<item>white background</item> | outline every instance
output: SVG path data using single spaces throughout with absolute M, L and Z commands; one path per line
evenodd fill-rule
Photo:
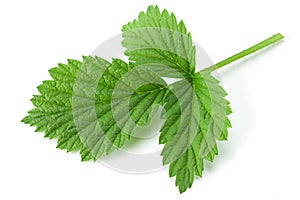
M 1 86 L 0 122 L 1 126 L 0 151 L 0 199 L 152 199 L 246 199 L 300 199 L 299 189 L 300 181 L 299 145 L 300 141 L 299 120 L 300 106 L 299 85 L 300 31 L 299 26 L 300 12 L 296 0 L 270 1 L 253 0 L 249 1 L 191 1 L 187 0 L 157 1 L 134 0 L 120 1 L 55 1 L 12 0 L 0 2 L 0 61 L 1 69 L 0 76 Z M 48 69 L 56 66 L 57 62 L 66 62 L 66 58 L 81 59 L 81 55 L 87 55 L 102 42 L 119 33 L 122 25 L 136 18 L 139 11 L 146 9 L 149 4 L 158 4 L 160 8 L 166 8 L 170 11 L 174 11 L 177 17 L 184 20 L 195 41 L 201 45 L 215 62 L 219 61 L 280 31 L 286 37 L 283 42 L 229 66 L 219 72 L 221 78 L 234 112 L 230 117 L 233 127 L 230 131 L 229 141 L 221 143 L 219 147 L 220 153 L 213 164 L 207 163 L 203 178 L 194 182 L 192 189 L 180 195 L 174 184 L 174 179 L 169 179 L 167 169 L 147 175 L 131 175 L 119 173 L 97 163 L 82 163 L 78 154 L 69 154 L 55 148 L 55 142 L 44 139 L 42 133 L 35 133 L 34 129 L 19 122 L 32 107 L 29 100 L 36 91 L 36 87 L 45 79 L 49 79 Z

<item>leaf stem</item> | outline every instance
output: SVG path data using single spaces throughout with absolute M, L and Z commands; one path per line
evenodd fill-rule
M 285 37 L 282 34 L 278 33 L 258 43 L 253 46 L 238 53 L 220 62 L 202 70 L 202 72 L 211 72 L 223 67 L 224 66 L 233 62 L 237 60 L 255 52 L 279 41 Z

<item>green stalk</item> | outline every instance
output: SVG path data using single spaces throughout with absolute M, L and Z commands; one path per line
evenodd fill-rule
M 202 72 L 211 72 L 216 70 L 237 60 L 255 52 L 264 48 L 279 41 L 285 37 L 279 33 L 276 34 L 266 39 L 261 42 L 256 44 L 253 46 L 238 53 L 222 61 L 207 68 L 202 70 Z

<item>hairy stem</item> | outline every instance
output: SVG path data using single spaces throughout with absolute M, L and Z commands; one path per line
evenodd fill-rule
M 255 52 L 279 41 L 285 37 L 279 33 L 276 34 L 266 39 L 261 42 L 256 44 L 253 46 L 238 53 L 222 61 L 207 68 L 202 70 L 202 72 L 211 72 L 220 68 L 237 60 Z

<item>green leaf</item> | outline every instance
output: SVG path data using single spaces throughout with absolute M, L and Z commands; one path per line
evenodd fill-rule
M 98 57 L 83 57 L 83 62 L 68 59 L 68 64 L 60 64 L 55 68 L 48 70 L 53 80 L 44 81 L 38 88 L 40 95 L 33 95 L 32 102 L 34 107 L 22 121 L 36 127 L 36 132 L 45 132 L 45 137 L 57 140 L 57 148 L 64 149 L 68 152 L 80 151 L 82 160 L 96 160 L 100 157 L 122 147 L 126 141 L 137 131 L 138 127 L 148 124 L 160 105 L 164 108 L 166 112 L 162 116 L 165 120 L 160 132 L 159 143 L 164 145 L 162 153 L 164 165 L 169 164 L 169 177 L 176 177 L 175 183 L 181 193 L 185 191 L 192 186 L 195 176 L 201 177 L 204 169 L 205 160 L 212 162 L 218 153 L 217 141 L 227 140 L 228 130 L 231 126 L 228 116 L 231 112 L 229 102 L 225 99 L 226 93 L 217 80 L 212 76 L 211 72 L 282 39 L 283 35 L 277 34 L 200 72 L 195 72 L 195 48 L 190 34 L 182 21 L 178 23 L 174 14 L 165 10 L 161 11 L 156 7 L 150 6 L 146 12 L 141 12 L 137 20 L 123 26 L 123 45 L 126 49 L 125 53 L 129 58 L 130 62 L 128 64 L 119 59 L 113 59 L 112 63 Z M 162 77 L 178 78 L 177 82 L 167 85 Z
M 169 172 L 170 177 L 176 176 L 176 185 L 181 193 L 191 187 L 195 176 L 201 177 L 204 169 L 204 159 L 212 162 L 215 156 L 218 152 L 216 140 L 223 140 L 227 139 L 227 130 L 231 125 L 227 117 L 231 112 L 228 101 L 224 99 L 226 93 L 219 84 L 217 80 L 208 73 L 198 73 L 194 74 L 193 84 L 190 86 L 183 81 L 176 82 L 169 86 L 173 91 L 177 91 L 177 94 L 169 92 L 165 99 L 166 104 L 164 108 L 166 109 L 166 121 L 161 130 L 160 143 L 165 145 L 162 153 L 164 164 L 170 163 L 170 167 Z M 195 135 L 188 132 L 190 130 L 198 130 Z M 198 122 L 190 121 L 197 119 L 198 114 Z M 195 112 L 196 107 L 198 107 L 198 112 Z M 196 101 L 198 105 L 195 106 L 194 101 Z M 184 126 L 185 130 L 179 128 Z M 195 96 L 191 95 L 194 91 Z M 171 155 L 172 161 L 170 162 L 170 156 Z M 181 136 L 180 140 L 177 136 Z M 185 111 L 189 113 L 184 114 Z M 191 140 L 187 142 L 188 138 Z
M 123 32 L 123 40 L 122 44 L 126 48 L 125 55 L 129 56 L 129 60 L 135 61 L 139 65 L 154 66 L 163 76 L 170 77 L 181 78 L 180 74 L 188 79 L 194 74 L 195 68 L 195 48 L 192 43 L 191 35 L 187 31 L 183 21 L 178 22 L 174 14 L 173 13 L 169 14 L 167 10 L 160 11 L 158 7 L 150 6 L 147 10 L 147 12 L 141 12 L 136 20 L 123 26 L 122 30 Z M 166 66 L 176 70 L 177 73 L 171 73 Z
M 57 139 L 57 148 L 64 149 L 68 152 L 79 151 L 83 161 L 99 158 L 104 153 L 108 154 L 114 150 L 123 146 L 125 140 L 129 138 L 129 134 L 133 134 L 135 126 L 129 123 L 127 119 L 124 121 L 114 119 L 111 103 L 114 89 L 117 83 L 123 85 L 127 85 L 124 81 L 120 80 L 126 73 L 134 68 L 134 64 L 127 64 L 118 59 L 114 60 L 112 64 L 98 57 L 94 58 L 90 57 L 84 57 L 84 61 L 68 60 L 68 64 L 59 64 L 58 67 L 48 70 L 53 80 L 45 81 L 38 88 L 40 95 L 34 95 L 32 102 L 35 108 L 28 112 L 30 114 L 21 121 L 36 127 L 36 132 L 45 132 L 45 137 L 52 139 Z M 165 90 L 165 82 L 155 74 L 144 70 L 132 70 L 136 73 L 144 72 L 147 76 L 141 74 L 139 78 L 145 82 L 148 82 L 148 88 L 145 86 L 142 92 L 134 92 L 134 94 L 127 96 L 128 88 L 119 87 L 117 92 L 125 94 L 118 99 L 121 106 L 115 105 L 114 108 L 121 117 L 125 112 L 129 112 L 133 120 L 133 124 L 144 124 L 149 122 L 152 106 L 161 101 L 164 96 Z M 121 109 L 125 101 L 125 104 L 130 96 L 130 102 L 129 111 L 125 111 Z M 148 79 L 157 80 L 157 84 L 151 84 Z M 128 132 L 124 132 L 124 127 L 131 128 Z M 151 103 L 148 103 L 150 99 Z

